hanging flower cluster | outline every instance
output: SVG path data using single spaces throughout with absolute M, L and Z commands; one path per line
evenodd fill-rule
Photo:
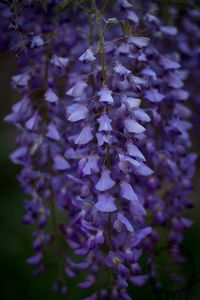
M 181 68 L 181 63 L 172 47 L 167 50 L 161 45 L 167 41 L 173 44 L 178 30 L 172 26 L 165 26 L 151 11 L 151 1 L 144 1 L 149 13 L 143 14 L 136 6 L 125 0 L 114 4 L 101 1 L 51 1 L 43 1 L 14 1 L 9 14 L 9 6 L 4 7 L 4 24 L 18 24 L 10 34 L 10 44 L 19 58 L 19 73 L 12 77 L 12 86 L 21 93 L 22 99 L 13 105 L 12 113 L 4 119 L 12 123 L 22 132 L 17 139 L 17 149 L 11 156 L 12 162 L 23 165 L 19 180 L 24 191 L 31 198 L 25 202 L 26 213 L 22 221 L 27 224 L 35 224 L 33 248 L 36 253 L 27 259 L 28 263 L 36 267 L 34 273 L 39 274 L 46 269 L 45 255 L 48 245 L 52 247 L 58 270 L 58 277 L 53 290 L 67 294 L 66 277 L 74 278 L 81 270 L 84 274 L 84 279 L 77 285 L 83 289 L 91 288 L 98 280 L 99 274 L 105 274 L 105 283 L 102 288 L 86 299 L 132 299 L 128 294 L 127 289 L 129 285 L 141 286 L 151 279 L 155 279 L 157 286 L 161 286 L 156 268 L 156 252 L 163 238 L 161 234 L 163 229 L 165 242 L 169 247 L 172 259 L 179 263 L 183 260 L 179 246 L 183 238 L 183 230 L 191 226 L 191 221 L 183 216 L 184 209 L 191 206 L 188 196 L 191 189 L 191 179 L 194 173 L 195 154 L 190 152 L 191 143 L 189 133 L 191 126 L 189 119 L 191 112 L 185 104 L 189 94 L 183 88 L 184 72 Z M 149 272 L 143 271 L 139 260 L 145 251 L 148 255 Z M 39 16 L 35 23 L 35 14 Z M 46 10 L 42 10 L 41 2 Z

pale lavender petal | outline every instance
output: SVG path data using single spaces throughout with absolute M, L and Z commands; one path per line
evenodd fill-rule
M 127 108 L 127 109 L 131 111 L 131 110 L 138 109 L 140 107 L 141 103 L 141 99 L 128 97 L 125 97 L 122 99 L 125 104 Z
M 134 111 L 133 114 L 137 119 L 143 122 L 150 122 L 151 120 L 150 116 L 142 109 L 138 109 Z
M 88 125 L 86 125 L 81 131 L 79 135 L 74 139 L 74 143 L 78 145 L 83 145 L 89 143 L 93 138 L 92 127 Z
M 175 36 L 178 32 L 176 27 L 172 26 L 161 26 L 161 28 L 160 28 L 162 33 L 167 34 L 165 35 Z
M 39 35 L 34 37 L 33 38 L 31 44 L 31 48 L 43 46 L 44 45 L 44 41 L 42 37 Z
M 98 165 L 99 157 L 98 155 L 94 154 L 95 155 L 91 155 L 87 157 L 87 161 L 82 169 L 83 174 L 86 175 L 91 175 L 93 173 L 98 173 L 100 170 Z
M 135 146 L 132 142 L 128 142 L 126 148 L 127 146 L 127 151 L 129 155 L 135 157 L 139 158 L 144 161 L 146 160 L 144 156 L 137 146 Z
M 110 175 L 111 171 L 107 169 L 104 169 L 101 174 L 101 176 L 97 183 L 96 183 L 95 187 L 97 190 L 102 192 L 106 191 L 110 189 L 115 185 L 115 181 L 113 181 Z
M 122 197 L 130 201 L 137 201 L 138 199 L 138 198 L 135 192 L 132 187 L 129 183 L 125 181 L 121 181 L 120 183 L 120 187 L 121 197 Z
M 141 163 L 134 159 L 128 156 L 127 156 L 120 154 L 119 153 L 119 158 L 121 162 L 126 162 L 130 164 L 128 165 L 131 165 L 133 167 L 139 167 Z
M 31 118 L 26 121 L 25 125 L 26 129 L 30 130 L 34 130 L 37 125 L 38 125 L 39 117 L 37 113 L 35 113 Z
M 107 131 L 112 131 L 112 127 L 111 125 L 112 119 L 109 118 L 107 114 L 104 113 L 98 120 L 97 118 L 97 120 L 99 124 L 100 125 L 98 130 L 100 131 L 104 131 L 109 132 Z
M 68 109 L 68 113 L 70 113 L 69 117 L 68 118 L 69 121 L 71 122 L 75 122 L 86 119 L 87 116 L 89 111 L 87 107 L 85 105 L 81 104 L 75 104 L 71 106 Z
M 183 83 L 180 79 L 178 74 L 170 72 L 171 73 L 168 73 L 166 77 L 166 81 L 168 86 L 176 89 L 180 89 L 183 85 Z
M 155 89 L 153 88 L 145 92 L 145 95 L 144 95 L 146 99 L 152 102 L 156 102 L 154 103 L 160 102 L 164 99 L 164 95 L 159 92 L 158 89 Z
M 69 169 L 70 167 L 69 163 L 66 160 L 62 155 L 57 154 L 54 158 L 54 167 L 55 169 L 60 171 Z
M 50 123 L 47 127 L 47 131 L 46 136 L 54 140 L 59 141 L 60 139 L 60 135 L 56 127 L 53 123 Z
M 56 103 L 59 99 L 55 92 L 50 88 L 46 91 L 46 92 L 44 96 L 45 100 L 50 103 Z
M 119 222 L 123 224 L 129 232 L 133 232 L 134 230 L 132 225 L 128 219 L 121 213 L 118 213 L 118 214 L 117 218 Z
M 130 10 L 128 12 L 127 19 L 133 22 L 134 23 L 138 23 L 139 22 L 139 18 L 134 11 Z
M 66 67 L 69 61 L 69 59 L 67 58 L 61 57 L 54 54 L 51 60 L 50 61 L 52 64 L 58 67 L 62 68 Z
M 99 102 L 103 102 L 111 104 L 115 102 L 114 101 L 112 95 L 112 91 L 108 89 L 106 85 L 104 85 L 100 91 L 99 90 L 98 94 L 100 98 L 99 97 Z
M 180 89 L 179 91 L 179 89 L 177 90 L 172 91 L 172 96 L 178 100 L 180 101 L 184 101 L 188 99 L 189 95 L 189 93 L 187 91 L 183 90 Z
M 11 159 L 13 163 L 17 164 L 21 164 L 24 156 L 28 153 L 28 148 L 25 146 L 23 146 L 19 148 L 13 152 L 10 156 Z
M 93 52 L 89 47 L 79 58 L 80 61 L 87 63 L 92 63 L 96 59 Z
M 29 80 L 30 80 L 30 75 L 26 73 L 21 73 L 23 74 L 19 74 L 12 76 L 12 81 L 17 85 L 21 87 L 25 86 L 27 85 Z
M 139 48 L 141 48 L 146 47 L 149 43 L 150 39 L 146 37 L 141 37 L 133 36 L 129 38 L 129 43 L 133 44 Z
M 166 57 L 164 57 L 162 56 L 159 61 L 160 65 L 166 70 L 170 70 L 171 68 L 171 70 L 180 68 L 181 66 L 180 64 Z
M 123 76 L 127 75 L 131 73 L 131 71 L 129 70 L 121 64 L 119 63 L 117 63 L 114 68 L 113 68 L 115 72 L 121 74 L 119 75 Z
M 135 172 L 140 175 L 145 176 L 149 176 L 153 174 L 153 170 L 148 167 L 148 166 L 141 162 L 139 166 L 135 167 Z
M 115 202 L 115 198 L 110 195 L 110 194 L 105 193 L 103 194 L 98 195 L 98 201 L 95 205 L 96 209 L 97 209 L 102 212 L 112 212 L 116 210 L 117 210 L 117 208 L 114 202 Z
M 77 82 L 71 89 L 66 92 L 66 95 L 71 96 L 77 98 L 75 97 L 79 97 L 83 96 L 84 92 L 87 87 L 88 86 L 86 82 L 82 80 L 81 80 Z
M 152 79 L 156 80 L 157 78 L 157 76 L 155 72 L 151 69 L 147 67 L 145 68 L 141 71 L 141 73 L 142 75 L 151 77 Z
M 135 133 L 138 134 L 144 132 L 146 129 L 136 121 L 132 119 L 128 119 L 130 118 L 124 120 L 124 125 L 127 131 L 131 133 Z

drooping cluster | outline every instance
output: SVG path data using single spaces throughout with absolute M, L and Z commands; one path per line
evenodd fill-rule
M 12 113 L 4 119 L 11 122 L 21 130 L 21 134 L 17 139 L 17 149 L 11 156 L 12 162 L 23 165 L 19 180 L 24 191 L 30 198 L 25 204 L 26 214 L 23 219 L 24 223 L 37 225 L 33 234 L 35 254 L 26 260 L 30 264 L 36 266 L 35 274 L 43 272 L 46 266 L 45 257 L 47 246 L 51 247 L 58 272 L 58 276 L 53 290 L 67 294 L 66 277 L 75 278 L 81 270 L 86 276 L 78 284 L 80 288 L 86 289 L 92 287 L 99 280 L 99 274 L 105 274 L 105 282 L 102 282 L 102 288 L 87 299 L 131 299 L 127 292 L 128 285 L 142 286 L 150 279 L 155 279 L 157 286 L 161 286 L 156 268 L 156 252 L 163 240 L 162 230 L 165 231 L 164 242 L 170 250 L 172 258 L 178 263 L 182 261 L 179 246 L 183 238 L 183 230 L 191 226 L 191 221 L 183 216 L 184 209 L 191 206 L 188 195 L 191 190 L 191 178 L 194 173 L 195 154 L 188 152 L 191 145 L 189 131 L 191 124 L 188 120 L 191 113 L 185 104 L 189 94 L 183 87 L 184 73 L 181 69 L 181 63 L 173 48 L 163 49 L 162 42 L 168 40 L 172 45 L 178 30 L 172 26 L 166 26 L 154 15 L 150 13 L 144 14 L 128 1 L 119 1 L 115 4 L 104 5 L 103 1 L 61 2 L 48 0 L 44 11 L 39 2 L 23 1 L 13 6 L 4 24 L 14 21 L 18 25 L 10 36 L 11 44 L 17 40 L 21 43 L 15 50 L 19 58 L 19 74 L 12 76 L 12 85 L 22 94 L 22 99 L 13 106 Z M 149 272 L 144 273 L 140 264 L 140 258 L 145 251 L 148 255 Z M 34 15 L 40 15 L 36 24 Z

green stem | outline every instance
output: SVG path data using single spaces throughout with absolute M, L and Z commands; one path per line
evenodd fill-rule
M 106 84 L 107 78 L 106 74 L 106 70 L 105 65 L 106 65 L 105 58 L 104 39 L 104 35 L 105 31 L 101 29 L 101 21 L 102 17 L 100 12 L 97 7 L 96 2 L 95 0 L 91 0 L 92 2 L 93 8 L 95 15 L 96 24 L 98 33 L 99 41 L 99 50 L 101 61 L 102 70 L 103 84 Z M 112 251 L 112 213 L 109 213 L 108 216 L 108 247 L 109 251 Z M 113 299 L 112 294 L 113 278 L 113 274 L 112 269 L 109 270 L 110 284 L 110 298 L 111 300 Z M 110 149 L 109 145 L 107 145 L 106 150 L 107 151 L 106 156 L 106 165 L 109 169 L 110 167 Z M 109 112 L 109 108 L 107 106 L 107 112 Z M 107 1 L 106 4 L 107 5 L 108 4 Z
M 101 60 L 102 69 L 103 83 L 106 83 L 106 76 L 105 63 L 105 59 L 104 42 L 104 33 L 102 29 L 101 28 L 100 22 L 101 16 L 99 11 L 96 5 L 96 1 L 95 0 L 91 0 L 92 2 L 95 14 L 96 23 L 98 32 L 99 40 L 99 49 Z

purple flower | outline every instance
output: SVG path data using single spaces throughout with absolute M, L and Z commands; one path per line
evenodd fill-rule
M 100 118 L 98 119 L 97 120 L 99 124 L 99 129 L 97 130 L 101 131 L 105 131 L 107 132 L 112 131 L 112 127 L 111 125 L 112 119 L 109 118 L 107 114 L 103 113 L 105 114 L 102 114 Z
M 145 130 L 145 128 L 136 121 L 133 119 L 128 118 L 124 120 L 124 125 L 127 131 L 131 133 L 137 133 L 135 134 L 143 133 Z
M 50 103 L 56 103 L 59 99 L 55 92 L 50 88 L 46 91 L 46 92 L 44 96 L 45 100 Z
M 59 171 L 62 171 L 70 168 L 70 166 L 68 162 L 66 160 L 62 155 L 57 154 L 54 158 L 54 168 Z
M 147 46 L 149 43 L 150 39 L 146 37 L 143 37 L 131 36 L 128 41 L 129 41 L 129 43 L 133 44 L 139 48 L 147 47 Z
M 96 58 L 95 58 L 94 54 L 90 48 L 88 48 L 79 58 L 79 60 L 86 63 L 90 63 L 94 62 Z
M 137 201 L 138 199 L 136 194 L 131 185 L 125 181 L 123 181 L 120 183 L 121 195 L 121 196 L 127 200 L 132 201 Z
M 26 73 L 21 73 L 23 74 L 18 74 L 12 77 L 12 80 L 17 86 L 22 87 L 26 86 L 28 83 L 30 79 L 30 75 Z
M 87 83 L 81 80 L 81 81 L 76 82 L 74 86 L 69 90 L 66 93 L 66 95 L 71 96 L 76 98 L 79 97 L 83 96 L 84 92 L 88 85 L 87 84 Z
M 163 100 L 165 96 L 158 91 L 158 89 L 156 89 L 152 88 L 152 89 L 146 91 L 144 96 L 145 96 L 146 99 L 152 102 L 156 102 L 154 103 L 161 102 Z
M 85 126 L 84 126 L 80 133 L 80 135 L 79 133 L 75 139 L 74 138 L 74 143 L 77 145 L 84 145 L 88 143 L 93 139 L 93 135 L 91 126 L 87 125 Z
M 64 57 L 56 56 L 58 55 L 54 54 L 51 59 L 50 62 L 54 65 L 58 67 L 63 68 L 67 66 L 69 61 L 69 59 Z
M 106 85 L 104 85 L 98 93 L 99 97 L 99 102 L 103 102 L 111 104 L 115 103 L 114 102 L 112 95 L 112 91 L 108 89 Z
M 115 202 L 115 198 L 110 195 L 111 194 L 106 193 L 98 195 L 98 200 L 96 204 L 95 205 L 96 209 L 102 212 L 113 212 L 118 209 L 117 208 L 114 202 Z
M 110 170 L 105 168 L 105 169 L 102 170 L 101 176 L 97 183 L 96 183 L 95 187 L 98 191 L 102 192 L 106 191 L 110 189 L 115 185 L 115 181 L 113 181 L 110 175 L 111 171 Z
M 68 120 L 71 122 L 75 122 L 86 119 L 87 116 L 89 111 L 88 112 L 88 108 L 85 105 L 81 104 L 77 104 L 79 103 L 75 104 L 74 104 L 69 107 L 68 108 Z
M 47 131 L 46 136 L 51 139 L 58 141 L 60 140 L 60 135 L 56 127 L 53 123 L 50 123 L 47 127 Z

